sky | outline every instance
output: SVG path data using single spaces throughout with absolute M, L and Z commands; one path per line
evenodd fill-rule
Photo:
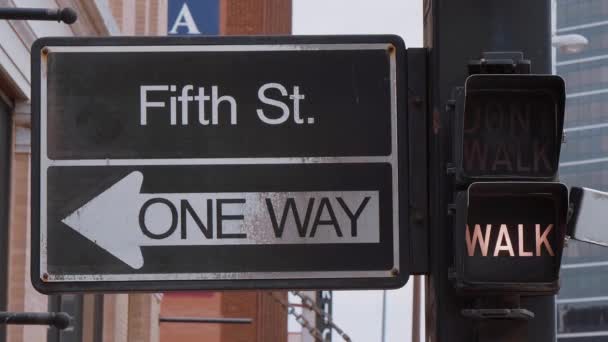
M 422 47 L 423 26 L 422 21 L 422 0 L 293 0 L 293 34 L 397 34 L 403 38 L 407 47 Z M 333 320 L 341 328 L 356 342 L 381 342 L 382 291 L 336 291 L 334 295 Z M 411 341 L 412 283 L 411 278 L 408 284 L 402 289 L 388 292 L 387 307 L 387 332 L 385 342 L 402 342 Z M 296 322 L 290 321 L 290 331 L 300 330 Z M 343 341 L 339 336 L 333 335 L 333 341 Z
M 423 38 L 422 9 L 422 0 L 297 0 L 293 0 L 293 34 L 399 34 L 404 40 L 407 47 L 422 47 Z

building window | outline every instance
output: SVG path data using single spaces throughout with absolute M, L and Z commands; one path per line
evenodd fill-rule
M 563 299 L 570 300 L 578 298 L 597 298 L 604 297 L 608 298 L 606 291 L 606 284 L 608 284 L 608 262 L 603 263 L 597 262 L 595 266 L 588 264 L 563 264 L 560 276 L 561 286 L 558 301 Z
M 66 330 L 59 330 L 54 328 L 48 329 L 48 342 L 82 342 L 83 312 L 83 295 L 65 294 L 67 295 L 59 295 L 49 296 L 49 312 L 67 312 L 72 318 L 72 324 Z
M 608 122 L 608 88 L 606 93 L 569 98 L 566 101 L 565 126 L 567 128 L 575 127 Z M 608 58 L 606 62 L 608 66 Z
M 72 324 L 68 329 L 60 331 L 53 328 L 49 329 L 48 336 L 48 342 L 103 342 L 103 308 L 104 296 L 101 294 L 89 295 L 57 295 L 49 297 L 49 311 L 54 312 L 62 311 L 68 313 L 72 318 Z
M 608 191 L 608 162 L 596 162 L 592 160 L 588 160 L 586 161 L 581 159 L 575 160 L 570 160 L 575 163 L 580 162 L 578 165 L 560 166 L 560 176 L 559 174 L 560 181 L 571 187 L 572 186 L 582 186 L 604 191 Z
M 575 26 L 585 24 L 592 22 L 603 21 L 608 17 L 608 2 L 604 0 L 557 0 L 557 28 Z
M 603 89 L 608 89 L 608 65 L 604 59 L 601 59 L 596 61 L 578 62 L 570 64 L 557 66 L 557 73 L 564 78 L 568 94 L 579 93 L 590 91 L 595 91 Z M 580 56 L 576 54 L 577 58 Z
M 608 300 L 602 300 L 598 301 L 569 302 L 557 304 L 557 323 L 558 333 L 598 332 L 606 332 L 608 335 Z

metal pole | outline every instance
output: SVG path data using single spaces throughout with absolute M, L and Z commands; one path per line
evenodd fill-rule
M 251 324 L 254 320 L 250 318 L 214 318 L 192 317 L 160 317 L 158 322 L 165 323 L 191 323 L 214 324 Z
M 0 8 L 0 19 L 17 20 L 32 20 L 55 21 L 61 22 L 62 21 L 67 24 L 73 24 L 77 19 L 77 14 L 72 8 L 54 9 L 32 8 Z
M 421 312 L 420 307 L 420 298 L 421 300 L 420 286 L 421 276 L 414 276 L 412 282 L 413 280 L 413 299 L 412 322 L 412 342 L 420 342 L 420 316 Z
M 0 324 L 23 325 L 47 325 L 56 327 L 58 329 L 65 329 L 69 326 L 72 319 L 66 312 L 48 312 L 44 313 L 24 312 L 0 312 Z
M 387 295 L 387 291 L 383 289 L 382 298 L 382 314 L 381 335 L 381 340 L 382 342 L 386 342 L 386 315 Z
M 460 311 L 470 306 L 470 299 L 458 296 L 450 279 L 450 269 L 453 263 L 452 219 L 448 214 L 448 205 L 452 203 L 453 190 L 451 182 L 446 173 L 447 164 L 452 160 L 451 115 L 445 109 L 454 87 L 463 86 L 467 75 L 467 63 L 472 59 L 479 58 L 484 51 L 520 51 L 532 62 L 532 73 L 551 73 L 551 52 L 550 37 L 551 17 L 549 0 L 483 0 L 424 0 L 425 46 L 429 48 L 429 85 L 430 109 L 428 149 L 429 153 L 429 194 L 438 194 L 430 198 L 430 274 L 426 292 L 427 320 L 427 340 L 433 342 L 465 342 L 478 341 L 474 320 L 464 317 Z M 555 341 L 554 297 L 522 298 L 521 307 L 534 312 L 535 316 L 526 326 L 526 338 L 518 341 Z M 507 331 L 503 329 L 494 329 L 490 332 L 497 335 L 494 341 L 499 341 Z
M 332 342 L 332 331 L 334 328 L 334 324 L 331 318 L 333 310 L 332 305 L 333 297 L 332 291 L 328 290 L 316 291 L 316 311 L 314 306 L 309 307 L 317 313 L 316 322 L 316 327 L 322 334 L 325 342 Z M 297 291 L 291 292 L 303 299 L 303 304 L 308 303 L 304 299 L 304 297 L 301 293 Z

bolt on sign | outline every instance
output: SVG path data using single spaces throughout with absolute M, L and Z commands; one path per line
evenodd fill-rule
M 34 119 L 32 217 L 32 282 L 41 292 L 262 288 L 382 288 L 402 286 L 408 279 L 407 218 L 407 163 L 406 126 L 405 88 L 405 46 L 400 38 L 393 36 L 311 37 L 134 38 L 38 39 L 33 48 Z

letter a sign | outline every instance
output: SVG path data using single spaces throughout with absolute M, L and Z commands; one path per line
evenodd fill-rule
M 215 35 L 219 34 L 219 0 L 169 0 L 168 5 L 168 23 L 167 31 L 168 35 Z

